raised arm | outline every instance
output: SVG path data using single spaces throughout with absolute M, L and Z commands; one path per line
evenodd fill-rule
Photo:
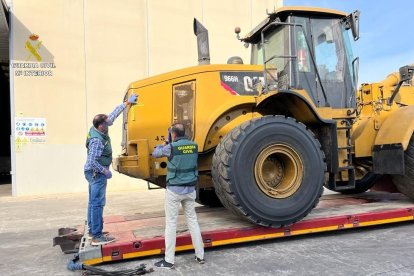
M 138 97 L 138 95 L 136 94 L 131 94 L 127 101 L 116 107 L 108 116 L 108 117 L 107 121 L 108 125 L 112 125 L 115 120 L 122 112 L 128 105 L 136 104 Z

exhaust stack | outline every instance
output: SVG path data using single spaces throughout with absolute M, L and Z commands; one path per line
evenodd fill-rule
M 208 39 L 208 31 L 195 17 L 194 20 L 193 24 L 194 32 L 194 33 L 197 37 L 198 60 L 198 65 L 203 65 L 210 64 L 209 44 Z

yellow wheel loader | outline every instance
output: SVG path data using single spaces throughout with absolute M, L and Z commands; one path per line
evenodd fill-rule
M 112 163 L 118 172 L 148 181 L 162 187 L 166 186 L 167 159 L 152 159 L 151 153 L 156 145 L 161 144 L 167 139 L 167 130 L 175 121 L 185 124 L 187 135 L 199 145 L 199 179 L 197 188 L 198 202 L 207 205 L 216 205 L 220 203 L 233 212 L 257 224 L 274 227 L 291 224 L 303 218 L 317 205 L 324 186 L 331 190 L 346 193 L 361 193 L 371 188 L 378 175 L 391 174 L 398 190 L 414 199 L 414 88 L 410 85 L 414 67 L 405 66 L 380 83 L 364 84 L 357 90 L 358 58 L 353 57 L 350 40 L 359 38 L 359 11 L 348 14 L 336 10 L 302 7 L 284 7 L 268 14 L 266 19 L 241 40 L 251 49 L 251 61 L 247 65 L 238 57 L 229 58 L 228 64 L 209 64 L 208 31 L 195 19 L 194 29 L 198 42 L 199 65 L 152 77 L 131 83 L 125 97 L 132 93 L 140 94 L 139 103 L 124 111 L 123 153 Z

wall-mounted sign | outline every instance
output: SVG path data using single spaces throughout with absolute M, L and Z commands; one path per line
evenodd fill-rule
M 53 76 L 53 69 L 57 67 L 54 62 L 45 62 L 42 56 L 42 47 L 43 49 L 42 41 L 39 40 L 39 35 L 35 34 L 29 35 L 24 44 L 24 48 L 26 52 L 26 57 L 24 61 L 12 62 L 12 67 L 14 70 L 14 75 L 17 77 L 23 76 L 36 77 L 44 77 Z
M 31 144 L 42 143 L 46 142 L 46 118 L 35 118 L 19 117 L 15 117 L 15 137 L 16 151 L 21 151 L 22 147 L 27 144 Z

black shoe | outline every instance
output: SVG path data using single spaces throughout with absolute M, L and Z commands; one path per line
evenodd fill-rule
M 205 259 L 201 259 L 196 256 L 195 257 L 195 261 L 196 261 L 200 264 L 204 264 L 205 263 Z
M 174 269 L 174 264 L 168 262 L 163 259 L 164 260 L 159 261 L 154 264 L 157 267 L 167 269 Z

